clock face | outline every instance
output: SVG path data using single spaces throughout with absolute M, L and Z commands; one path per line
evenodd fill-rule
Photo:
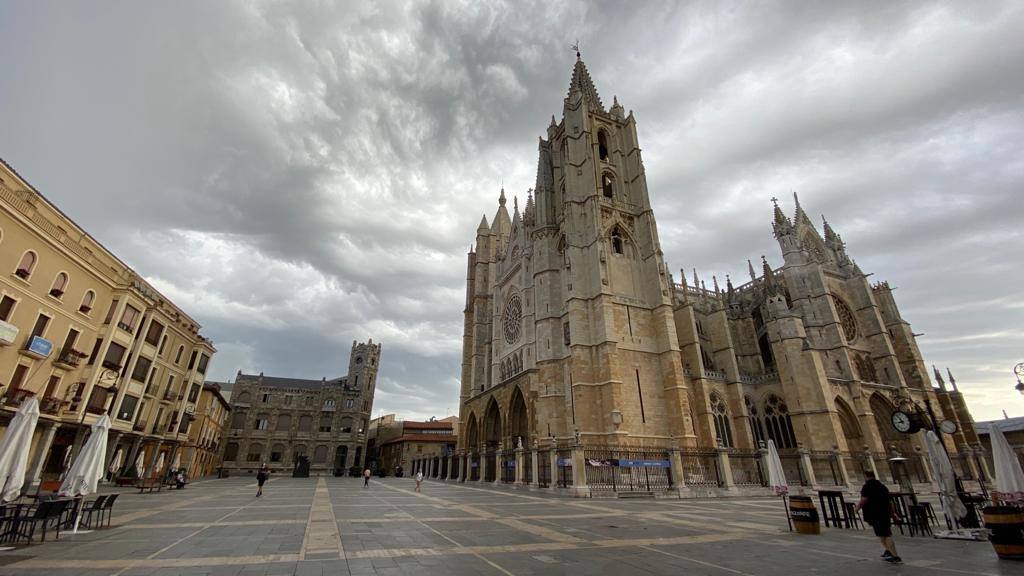
M 893 413 L 891 419 L 893 427 L 898 431 L 902 433 L 908 433 L 911 427 L 911 422 L 910 418 L 906 413 L 899 411 Z
M 950 420 L 943 420 L 940 424 L 940 430 L 944 433 L 949 434 L 953 434 L 957 431 L 957 427 L 956 423 Z

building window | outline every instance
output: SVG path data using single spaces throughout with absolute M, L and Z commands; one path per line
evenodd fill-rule
M 598 142 L 599 156 L 600 160 L 604 161 L 608 161 L 608 150 L 607 135 L 604 130 L 599 130 L 598 135 Z
M 307 415 L 303 415 L 299 417 L 298 424 L 298 432 L 310 432 L 312 425 L 312 417 Z
M 334 410 L 336 407 L 336 401 L 333 399 L 327 399 L 324 403 L 323 409 L 326 410 Z
M 200 391 L 201 386 L 197 383 L 193 383 L 190 389 L 188 401 L 193 403 L 197 401 Z
M 243 430 L 245 427 L 246 416 L 245 412 L 236 412 L 233 414 L 231 426 L 232 429 Z
M 144 383 L 149 373 L 152 362 L 150 359 L 139 356 L 131 376 L 132 379 Z
M 611 240 L 612 246 L 614 253 L 619 254 L 623 254 L 623 240 L 619 229 L 616 225 L 611 234 Z
M 752 401 L 749 396 L 745 396 L 745 402 L 748 413 L 749 423 L 752 433 L 755 446 L 758 445 L 765 441 L 764 433 L 761 421 L 759 417 L 757 407 Z
M 152 321 L 146 334 L 145 341 L 151 345 L 156 346 L 160 342 L 160 338 L 164 328 L 162 324 L 156 321 Z
M 209 356 L 203 354 L 200 358 L 197 369 L 197 373 L 198 372 L 205 375 L 209 360 Z
M 261 461 L 263 452 L 263 447 L 260 443 L 255 443 L 250 445 L 246 459 L 249 462 L 257 462 Z
M 137 397 L 129 395 L 125 395 L 122 400 L 117 416 L 117 419 L 125 421 L 131 421 L 134 415 L 137 404 L 139 399 Z
M 89 290 L 85 292 L 79 308 L 79 312 L 86 314 L 90 314 L 95 298 L 95 291 Z
M 331 432 L 332 428 L 332 424 L 330 416 L 326 416 L 321 418 L 319 429 L 320 432 Z
M 768 438 L 772 439 L 778 448 L 797 448 L 795 436 L 787 405 L 779 396 L 772 394 L 766 400 L 764 408 L 764 415 L 765 427 Z
M 322 464 L 326 462 L 327 454 L 327 446 L 323 445 L 315 447 L 314 453 L 313 462 L 317 464 Z
M 709 398 L 710 407 L 714 420 L 714 425 L 718 444 L 723 447 L 732 447 L 734 446 L 727 408 L 725 403 L 717 393 L 712 393 Z
M 350 433 L 352 430 L 352 419 L 349 417 L 342 418 L 340 423 L 341 427 L 341 432 L 346 433 Z
M 125 309 L 122 315 L 121 320 L 118 324 L 118 327 L 123 330 L 133 334 L 141 311 L 129 305 Z
M 11 378 L 8 393 L 9 394 L 14 391 L 19 390 L 28 371 L 28 367 L 24 365 L 17 365 Z
M 346 399 L 345 404 L 345 408 L 348 409 L 352 409 L 354 406 L 354 400 L 352 399 Z
M 165 394 L 165 398 L 168 399 L 173 395 L 173 388 L 175 379 L 175 375 L 168 375 Z
M 266 404 L 270 402 L 271 398 L 271 394 L 265 392 L 262 396 L 262 403 Z
M 36 322 L 30 335 L 29 340 L 37 336 L 42 338 L 45 333 L 46 329 L 51 318 L 43 314 L 39 314 L 37 318 Z
M 187 369 L 191 370 L 195 365 L 197 357 L 198 351 L 194 350 L 191 354 Z
M 120 300 L 114 299 L 111 303 L 105 318 L 104 324 L 110 324 L 118 306 Z
M 282 414 L 278 416 L 276 426 L 276 430 L 286 432 L 290 430 L 291 426 L 291 416 L 288 414 Z
M 289 406 L 287 405 L 291 405 L 292 396 L 290 395 L 286 395 L 284 398 L 284 405 Z
M 66 273 L 60 272 L 55 278 L 49 293 L 52 296 L 59 299 L 64 295 L 68 282 L 68 277 Z
M 239 449 L 239 443 L 231 442 L 226 444 L 225 448 L 224 457 L 224 461 L 232 462 L 236 460 L 238 455 Z
M 606 172 L 602 176 L 601 183 L 602 181 L 602 192 L 604 197 L 610 199 L 614 198 L 614 180 L 611 174 Z
M 111 342 L 103 361 L 103 366 L 116 371 L 121 369 L 122 367 L 121 363 L 126 351 L 125 347 L 115 342 Z
M 275 444 L 271 449 L 270 458 L 270 462 L 281 462 L 282 460 L 284 450 L 284 446 L 280 444 Z
M 24 253 L 14 273 L 19 277 L 25 280 L 29 279 L 37 262 L 37 255 L 31 250 Z
M 175 361 L 174 361 L 176 365 L 180 365 L 180 364 L 184 349 L 184 345 L 180 345 L 176 353 Z
M 158 356 L 162 357 L 163 355 L 168 337 L 166 334 L 162 336 L 158 350 Z
M 254 430 L 263 431 L 267 430 L 269 422 L 269 416 L 266 414 L 260 414 L 256 419 L 254 425 Z
M 0 321 L 9 321 L 15 305 L 17 301 L 8 296 L 4 295 L 0 301 Z

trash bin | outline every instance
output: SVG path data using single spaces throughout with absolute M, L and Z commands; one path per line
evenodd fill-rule
M 790 514 L 795 528 L 798 533 L 805 534 L 820 534 L 820 522 L 817 510 L 811 497 L 807 496 L 791 496 L 789 504 Z
M 999 559 L 1024 560 L 1024 509 L 1011 506 L 988 506 L 983 509 L 985 527 L 991 531 L 989 539 Z

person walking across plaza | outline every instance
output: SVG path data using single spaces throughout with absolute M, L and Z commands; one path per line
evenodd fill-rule
M 423 474 L 422 471 L 418 471 L 415 477 L 416 486 L 415 488 L 415 492 L 420 492 L 421 490 L 420 489 L 423 478 Z
M 903 563 L 897 552 L 892 535 L 892 517 L 894 513 L 891 506 L 890 493 L 887 487 L 877 479 L 873 471 L 865 471 L 866 481 L 861 490 L 861 498 L 856 507 L 858 511 L 863 509 L 865 522 L 871 525 L 876 536 L 879 537 L 884 550 L 882 557 L 885 561 L 896 564 Z
M 258 485 L 257 497 L 261 496 L 263 491 L 263 487 L 267 479 L 269 478 L 270 472 L 265 462 L 259 470 L 256 477 Z
M 364 487 L 368 487 L 371 475 L 371 472 L 369 468 L 365 468 L 363 472 L 364 482 Z

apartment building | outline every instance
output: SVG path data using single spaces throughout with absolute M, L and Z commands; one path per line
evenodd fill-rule
M 110 476 L 139 474 L 134 464 L 141 460 L 144 475 L 151 476 L 180 461 L 179 447 L 186 445 L 214 345 L 199 333 L 199 324 L 92 237 L 5 163 L 0 160 L 0 430 L 5 429 L 20 403 L 32 395 L 40 399 L 41 413 L 25 485 L 59 477 L 81 447 L 93 423 L 107 412 L 112 419 L 107 455 Z

